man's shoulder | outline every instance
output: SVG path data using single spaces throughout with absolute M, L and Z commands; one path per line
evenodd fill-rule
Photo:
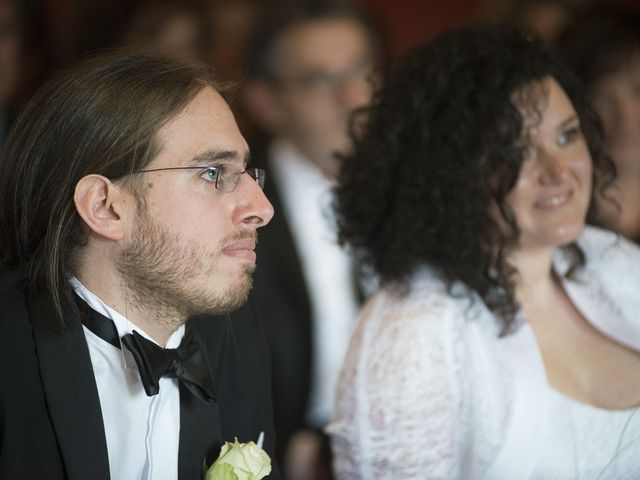
M 35 350 L 32 326 L 29 319 L 25 296 L 25 283 L 24 276 L 18 271 L 5 271 L 0 274 L 0 361 L 14 362 L 19 361 L 22 367 L 29 357 L 31 358 Z
M 22 290 L 25 284 L 25 276 L 22 270 L 18 269 L 8 269 L 5 267 L 0 265 L 0 295 L 11 292 L 17 292 Z
M 3 331 L 14 326 L 16 318 L 26 315 L 25 297 L 24 293 L 26 284 L 25 278 L 23 274 L 20 270 L 5 270 L 0 273 L 0 331 Z

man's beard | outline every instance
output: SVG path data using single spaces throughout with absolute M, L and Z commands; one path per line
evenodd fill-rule
M 251 274 L 256 267 L 251 264 L 245 265 L 242 273 L 234 283 L 228 278 L 222 278 L 215 259 L 219 256 L 223 247 L 240 238 L 246 238 L 247 234 L 231 236 L 222 240 L 215 250 L 215 257 L 211 256 L 204 247 L 189 244 L 177 234 L 172 234 L 152 220 L 142 205 L 138 213 L 137 227 L 129 243 L 120 254 L 117 263 L 117 267 L 123 279 L 127 294 L 138 310 L 144 311 L 159 322 L 167 321 L 172 327 L 177 327 L 191 316 L 205 314 L 217 315 L 227 313 L 241 306 L 246 300 L 252 285 Z

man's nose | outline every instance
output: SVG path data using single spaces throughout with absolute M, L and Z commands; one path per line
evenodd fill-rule
M 360 72 L 350 72 L 341 78 L 337 87 L 337 97 L 341 105 L 350 111 L 369 104 L 373 91 L 373 80 L 364 75 Z
M 272 205 L 267 198 L 257 181 L 248 175 L 243 175 L 241 179 L 241 184 L 238 189 L 243 199 L 239 213 L 241 222 L 247 225 L 251 225 L 257 228 L 264 226 L 273 218 L 274 210 Z

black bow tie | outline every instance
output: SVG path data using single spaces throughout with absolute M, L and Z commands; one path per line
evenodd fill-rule
M 132 354 L 137 365 L 146 395 L 151 396 L 159 394 L 159 381 L 161 377 L 177 378 L 189 391 L 204 402 L 210 403 L 216 400 L 211 374 L 205 359 L 203 350 L 192 329 L 187 326 L 185 334 L 178 348 L 174 349 L 164 349 L 153 342 L 145 338 L 135 331 L 122 337 L 122 342 Z M 115 347 L 120 348 L 117 330 L 113 321 L 105 317 L 91 308 L 87 303 L 78 301 L 82 315 L 82 323 L 95 334 Z

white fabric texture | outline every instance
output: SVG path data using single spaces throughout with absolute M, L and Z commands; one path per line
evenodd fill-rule
M 159 393 L 151 397 L 146 395 L 133 356 L 126 348 L 119 349 L 105 341 L 83 326 L 89 350 L 97 386 L 105 431 L 111 479 L 138 479 L 142 480 L 165 479 L 178 479 L 178 459 L 180 420 L 180 403 L 178 379 L 161 377 Z M 71 278 L 70 282 L 78 296 L 87 302 L 91 308 L 114 321 L 120 338 L 134 330 L 144 337 L 157 343 L 145 332 L 131 323 L 122 315 L 110 307 L 75 278 Z M 169 338 L 166 348 L 178 348 L 186 329 L 183 324 Z
M 492 479 L 593 478 L 590 473 L 603 471 L 601 478 L 640 478 L 640 455 L 616 455 L 619 440 L 625 444 L 640 437 L 640 424 L 634 410 L 597 412 L 578 402 L 560 402 L 547 382 L 540 352 L 531 329 L 520 313 L 517 333 L 500 338 L 498 321 L 475 294 L 471 303 L 467 288 L 455 284 L 453 294 L 447 292 L 444 282 L 433 270 L 426 268 L 414 276 L 405 295 L 385 288 L 372 297 L 362 312 L 340 378 L 335 416 L 327 430 L 332 437 L 337 475 L 341 479 Z M 566 292 L 592 325 L 617 341 L 640 351 L 640 248 L 608 232 L 588 227 L 579 240 L 588 262 L 575 281 L 564 280 Z M 574 453 L 579 467 L 566 476 L 557 476 L 559 462 L 566 461 L 554 447 L 559 441 L 556 418 L 569 412 L 575 417 Z M 554 270 L 563 275 L 569 264 L 560 248 L 554 256 Z M 590 431 L 585 415 L 599 424 Z M 593 455 L 594 448 L 599 448 L 602 455 Z M 564 453 L 573 447 L 566 443 Z
M 351 261 L 343 249 L 338 246 L 336 237 L 335 220 L 331 212 L 331 189 L 333 185 L 318 168 L 305 158 L 288 142 L 277 140 L 272 143 L 269 152 L 274 180 L 278 184 L 291 233 L 299 256 L 312 310 L 313 371 L 311 377 L 311 389 L 308 410 L 306 414 L 308 423 L 319 428 L 325 427 L 331 416 L 338 376 L 358 314 L 358 303 L 354 292 Z
M 545 427 L 549 441 L 541 444 L 540 461 L 530 480 L 567 479 L 640 479 L 640 462 L 637 457 L 640 451 L 640 409 L 636 408 L 614 411 L 602 409 L 580 403 L 563 395 L 555 390 L 551 390 L 549 415 Z

